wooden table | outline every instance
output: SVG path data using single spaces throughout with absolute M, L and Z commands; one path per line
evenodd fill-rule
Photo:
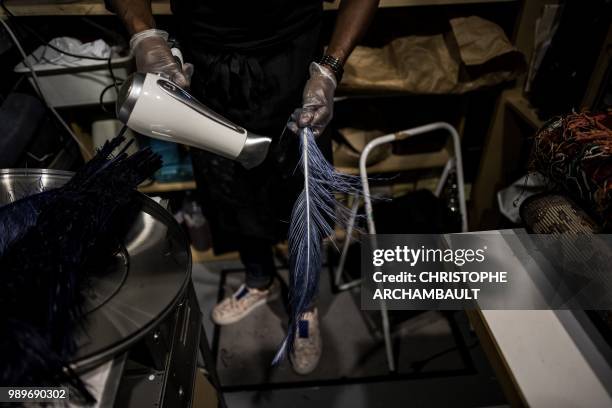
M 493 367 L 511 405 L 518 407 L 612 407 L 612 349 L 604 340 L 584 311 L 553 310 L 474 310 L 466 312 Z M 513 273 L 529 277 L 529 271 L 513 265 Z

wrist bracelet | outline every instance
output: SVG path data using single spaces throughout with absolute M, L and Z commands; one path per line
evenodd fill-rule
M 329 55 L 323 55 L 317 62 L 317 63 L 326 67 L 330 69 L 334 74 L 338 83 L 340 83 L 344 70 L 342 64 L 339 59 L 333 56 Z

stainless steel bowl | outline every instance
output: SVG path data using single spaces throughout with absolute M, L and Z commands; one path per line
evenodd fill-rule
M 104 362 L 125 350 L 155 327 L 177 304 L 183 296 L 190 280 L 191 258 L 188 241 L 180 227 L 169 213 L 155 202 L 139 193 L 137 197 L 141 204 L 141 209 L 124 240 L 123 249 L 114 259 L 109 259 L 108 270 L 91 278 L 91 288 L 86 291 L 87 303 L 85 307 L 87 313 L 77 337 L 78 350 L 72 362 L 76 370 L 86 370 Z M 46 190 L 61 187 L 71 178 L 73 173 L 64 171 L 39 169 L 0 169 L 0 206 Z
M 72 177 L 73 173 L 66 171 L 42 169 L 0 169 L 0 206 L 10 203 L 24 197 L 50 189 L 61 187 Z

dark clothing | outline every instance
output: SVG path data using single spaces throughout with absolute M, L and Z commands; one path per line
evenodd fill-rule
M 273 140 L 267 159 L 258 167 L 248 171 L 235 162 L 198 149 L 192 149 L 192 160 L 201 203 L 212 230 L 214 251 L 218 253 L 239 249 L 248 274 L 256 277 L 261 271 L 270 272 L 271 245 L 286 238 L 291 209 L 303 183 L 302 174 L 296 170 L 299 156 L 298 137 L 285 128 L 291 113 L 301 105 L 303 87 L 308 77 L 308 65 L 323 53 L 319 38 L 322 15 L 322 0 L 171 0 L 173 13 L 177 19 L 178 39 L 186 61 L 195 64 L 190 92 L 207 106 L 254 133 L 271 136 Z M 317 141 L 324 155 L 331 160 L 331 141 L 325 133 Z
M 271 136 L 273 140 L 268 156 L 262 165 L 247 171 L 240 164 L 207 152 L 194 149 L 192 155 L 195 176 L 205 214 L 211 225 L 215 252 L 220 253 L 237 248 L 237 240 L 256 239 L 270 243 L 285 239 L 292 206 L 302 187 L 302 175 L 296 168 L 299 156 L 298 137 L 284 128 L 293 110 L 301 105 L 302 91 L 308 76 L 308 66 L 321 52 L 319 41 L 320 24 L 315 24 L 282 47 L 255 55 L 247 55 L 237 51 L 224 53 L 214 52 L 196 52 L 192 49 L 184 48 L 187 60 L 194 63 L 195 71 L 191 87 L 192 93 L 202 102 L 231 120 L 255 133 Z M 331 158 L 331 141 L 323 135 L 319 144 L 327 156 Z
M 277 23 L 295 17 L 299 12 L 290 13 L 286 18 L 256 18 L 241 10 L 241 19 L 253 17 L 261 36 L 247 35 L 253 28 L 249 19 L 237 30 L 231 25 L 210 31 L 212 23 L 201 21 L 185 25 L 184 36 L 181 40 L 187 58 L 195 67 L 191 88 L 194 95 L 206 105 L 253 132 L 274 138 L 268 156 L 260 166 L 248 171 L 237 163 L 201 150 L 192 150 L 192 160 L 202 206 L 211 226 L 214 248 L 217 253 L 238 249 L 246 271 L 246 286 L 263 290 L 270 285 L 276 273 L 272 249 L 274 243 L 286 238 L 292 206 L 303 185 L 301 173 L 296 170 L 299 157 L 298 137 L 285 128 L 290 115 L 301 103 L 303 88 L 308 77 L 308 66 L 322 51 L 319 41 L 320 25 L 320 13 L 313 13 L 310 24 L 290 24 L 277 32 L 278 38 L 270 37 L 266 24 L 276 27 Z M 331 158 L 331 141 L 325 134 L 320 139 L 319 144 L 327 157 Z M 229 42 L 210 43 L 226 35 Z M 203 13 L 210 16 L 210 6 L 193 14 Z M 237 44 L 248 40 L 250 46 L 239 48 Z M 211 20 L 224 20 L 225 12 Z M 288 7 L 299 9 L 288 1 Z M 262 2 L 251 2 L 256 8 Z M 193 27 L 200 27 L 194 34 Z
M 225 51 L 252 52 L 257 53 L 265 49 L 286 45 L 296 37 L 319 23 L 322 13 L 322 0 L 171 0 L 173 14 L 180 20 L 180 28 L 186 41 L 183 46 L 198 52 Z
M 237 242 L 241 261 L 245 267 L 246 273 L 245 283 L 248 288 L 265 289 L 271 285 L 276 274 L 276 269 L 272 247 L 272 243 L 258 239 L 241 239 Z
M 271 284 L 276 273 L 272 248 L 273 243 L 286 238 L 291 209 L 303 185 L 302 174 L 296 170 L 299 157 L 298 137 L 284 128 L 293 110 L 301 105 L 303 87 L 308 77 L 308 66 L 320 53 L 319 39 L 320 21 L 309 25 L 293 27 L 298 34 L 284 39 L 285 43 L 252 53 L 252 49 L 224 52 L 206 50 L 206 43 L 196 43 L 197 35 L 192 38 L 193 46 L 187 48 L 188 60 L 195 64 L 195 72 L 192 82 L 192 91 L 203 103 L 237 123 L 256 133 L 271 136 L 273 140 L 268 156 L 262 165 L 248 171 L 239 164 L 201 150 L 193 150 L 192 159 L 203 208 L 212 228 L 214 249 L 221 252 L 237 248 L 246 271 L 246 286 L 263 290 Z M 319 145 L 331 158 L 331 144 L 329 138 L 322 136 Z

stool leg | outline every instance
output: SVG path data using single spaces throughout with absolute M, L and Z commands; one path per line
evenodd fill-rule
M 225 408 L 227 407 L 221 387 L 217 372 L 215 359 L 210 348 L 205 330 L 203 326 L 201 326 L 199 348 L 211 383 L 217 392 L 218 404 L 219 408 Z
M 341 284 L 342 276 L 351 240 L 351 238 L 356 220 L 359 207 L 359 197 L 354 197 L 354 200 L 349 221 L 346 230 L 346 235 L 341 254 L 340 260 L 335 272 L 334 280 L 334 284 L 337 290 L 343 291 L 359 285 L 361 283 L 361 279 L 356 280 L 345 284 Z
M 381 302 L 381 315 L 382 319 L 383 331 L 388 367 L 390 372 L 395 372 L 395 364 L 391 334 L 388 313 L 385 302 Z

